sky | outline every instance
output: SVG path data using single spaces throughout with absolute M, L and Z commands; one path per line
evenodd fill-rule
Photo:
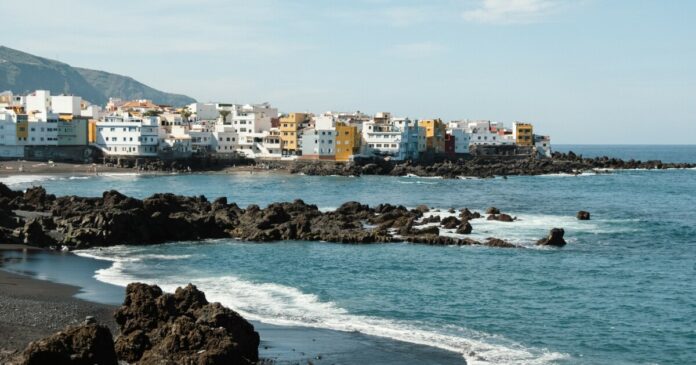
M 284 112 L 360 111 L 370 113 L 385 111 L 408 118 L 485 119 L 511 124 L 515 120 L 533 123 L 536 133 L 551 135 L 553 144 L 696 144 L 696 1 L 686 0 L 332 0 L 152 0 L 146 1 L 24 0 L 3 2 L 3 33 L 0 44 L 69 64 L 127 75 L 161 90 L 185 94 L 202 101 L 245 103 L 270 102 Z

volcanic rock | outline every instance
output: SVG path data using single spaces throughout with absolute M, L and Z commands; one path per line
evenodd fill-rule
M 23 365 L 44 365 L 48 364 L 55 365 L 114 365 L 118 363 L 110 330 L 105 326 L 92 323 L 85 323 L 81 325 L 71 327 L 41 340 L 30 343 L 23 353 Z
M 159 287 L 138 283 L 128 284 L 124 303 L 115 314 L 116 321 L 120 327 L 121 335 L 117 340 L 115 346 L 119 359 L 132 363 L 144 364 L 255 364 L 258 360 L 259 337 L 253 326 L 237 313 L 217 303 L 208 303 L 203 293 L 190 284 L 186 287 L 177 289 L 174 294 L 163 294 Z
M 566 242 L 563 237 L 564 237 L 564 230 L 561 228 L 554 228 L 550 230 L 550 231 L 548 236 L 538 241 L 537 240 L 537 245 L 553 246 L 560 247 L 565 246 Z
M 586 211 L 578 211 L 576 215 L 576 218 L 579 220 L 590 220 L 590 212 Z

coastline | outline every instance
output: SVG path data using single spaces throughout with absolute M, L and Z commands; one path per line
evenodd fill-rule
M 112 314 L 117 304 L 102 303 L 75 297 L 84 287 L 54 282 L 37 268 L 33 271 L 20 274 L 6 267 L 2 252 L 22 250 L 29 256 L 34 252 L 47 252 L 30 246 L 2 244 L 0 248 L 0 311 L 7 314 L 0 321 L 0 363 L 8 363 L 23 351 L 28 343 L 56 332 L 68 325 L 79 323 L 87 316 L 94 316 L 99 323 L 109 326 L 114 336 L 118 333 Z M 250 321 L 261 336 L 259 351 L 260 357 L 275 364 L 311 363 L 316 364 L 355 364 L 364 363 L 387 364 L 467 364 L 462 355 L 435 347 L 410 343 L 353 332 L 346 332 L 308 327 L 271 325 L 257 321 Z M 92 277 L 93 272 L 84 273 L 92 282 L 99 283 Z

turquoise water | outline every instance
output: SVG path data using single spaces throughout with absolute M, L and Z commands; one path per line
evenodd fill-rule
M 156 176 L 118 175 L 81 178 L 28 176 L 0 179 L 15 188 L 41 184 L 54 194 L 100 195 L 103 190 L 114 189 L 142 198 L 159 191 L 190 195 L 225 196 L 242 206 L 301 198 L 327 210 L 351 199 L 371 204 L 387 202 L 413 206 L 424 204 L 442 209 L 467 207 L 480 210 L 492 205 L 521 218 L 515 223 L 473 221 L 474 238 L 499 237 L 524 245 L 526 249 L 501 249 L 481 247 L 434 247 L 404 244 L 346 245 L 312 242 L 246 243 L 228 240 L 135 247 L 118 247 L 80 251 L 82 256 L 108 260 L 94 272 L 98 280 L 120 286 L 135 280 L 156 283 L 169 290 L 191 281 L 204 290 L 209 298 L 234 307 L 247 317 L 277 324 L 302 325 L 360 332 L 460 351 L 470 364 L 684 364 L 696 361 L 696 212 L 696 170 L 669 170 L 665 171 L 622 171 L 609 174 L 572 176 L 558 175 L 480 180 L 449 180 L 422 178 L 364 177 L 359 178 L 270 175 L 204 175 Z M 532 243 L 553 227 L 564 227 L 569 244 L 563 249 L 537 249 Z M 592 221 L 578 221 L 573 217 L 580 208 L 592 212 Z

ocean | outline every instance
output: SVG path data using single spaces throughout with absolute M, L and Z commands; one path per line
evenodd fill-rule
M 99 282 L 123 286 L 132 281 L 154 282 L 168 291 L 192 281 L 212 300 L 228 305 L 248 318 L 278 325 L 295 325 L 359 332 L 461 352 L 469 364 L 684 364 L 696 362 L 696 169 L 655 171 L 631 170 L 597 174 L 525 176 L 489 179 L 447 179 L 408 177 L 317 177 L 275 174 L 205 174 L 146 176 L 127 174 L 92 176 L 19 176 L 0 179 L 14 189 L 43 184 L 50 194 L 96 196 L 112 188 L 141 199 L 157 192 L 225 197 L 241 206 L 302 199 L 323 209 L 334 209 L 344 202 L 353 200 L 368 204 L 389 203 L 413 207 L 422 204 L 442 210 L 468 208 L 481 211 L 492 205 L 520 219 L 512 223 L 474 219 L 472 238 L 499 237 L 526 247 L 519 250 L 483 247 L 436 247 L 407 244 L 348 245 L 317 242 L 250 243 L 229 239 L 82 250 L 69 259 L 93 263 L 87 273 L 72 273 L 59 280 L 75 283 L 93 275 Z M 696 163 L 696 146 L 557 146 L 557 150 L 572 150 L 578 154 Z M 555 227 L 565 228 L 568 245 L 560 249 L 535 247 L 534 242 Z M 87 299 L 109 302 L 113 297 L 106 286 L 80 294 Z M 29 270 L 48 278 L 61 277 L 48 267 L 33 267 Z M 574 214 L 579 210 L 589 210 L 593 216 L 591 221 L 577 221 Z M 14 269 L 28 270 L 20 260 Z

